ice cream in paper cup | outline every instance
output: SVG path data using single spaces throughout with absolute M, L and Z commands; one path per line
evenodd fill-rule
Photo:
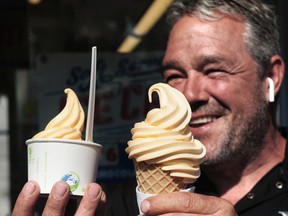
M 40 185 L 40 194 L 49 194 L 55 182 L 62 180 L 68 183 L 70 187 L 71 194 L 82 196 L 88 183 L 95 182 L 99 163 L 100 153 L 102 149 L 101 145 L 96 143 L 82 140 L 82 132 L 84 125 L 84 112 L 76 94 L 70 89 L 65 89 L 65 93 L 67 94 L 67 101 L 63 110 L 54 118 L 48 123 L 45 129 L 34 136 L 33 138 L 26 141 L 27 147 L 28 171 L 28 180 L 34 180 Z

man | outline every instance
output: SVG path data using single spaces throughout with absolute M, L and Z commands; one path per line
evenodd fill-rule
M 259 215 L 288 215 L 288 174 L 287 157 L 285 160 L 286 140 L 277 129 L 274 113 L 275 105 L 270 102 L 271 97 L 278 94 L 284 75 L 284 63 L 279 54 L 278 34 L 273 11 L 257 0 L 200 0 L 196 1 L 188 0 L 176 0 L 168 15 L 168 19 L 172 25 L 166 52 L 163 60 L 164 76 L 164 81 L 182 92 L 190 104 L 193 112 L 190 127 L 194 137 L 200 140 L 206 146 L 207 152 L 206 161 L 203 165 L 201 178 L 196 182 L 196 193 L 179 192 L 151 197 L 142 203 L 141 208 L 145 215 L 195 215 L 234 216 L 238 214 L 242 216 Z M 93 215 L 98 203 L 104 202 L 104 194 L 97 184 L 91 184 L 77 210 L 83 215 Z M 25 191 L 21 192 L 14 209 L 14 213 L 20 209 L 31 212 L 37 197 L 38 187 L 33 184 L 35 196 L 25 197 Z M 108 212 L 115 215 L 128 215 L 130 205 L 122 206 L 120 211 L 114 209 L 120 209 L 120 203 L 109 203 Z M 48 201 L 46 211 L 53 209 L 62 216 L 68 196 L 66 195 L 63 203 Z M 82 214 L 84 209 L 89 210 L 93 213 Z M 52 189 L 51 200 L 56 199 Z M 95 195 L 89 197 L 89 192 Z

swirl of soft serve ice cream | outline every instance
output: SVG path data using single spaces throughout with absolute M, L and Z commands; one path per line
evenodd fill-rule
M 63 110 L 54 118 L 49 122 L 44 130 L 36 134 L 33 138 L 57 138 L 77 140 L 82 140 L 82 132 L 84 125 L 85 114 L 76 94 L 70 89 L 68 88 L 63 91 L 67 94 L 67 101 L 65 106 Z
M 200 175 L 200 170 L 199 165 L 204 161 L 206 150 L 203 144 L 198 140 L 194 138 L 189 128 L 189 123 L 192 115 L 191 108 L 185 97 L 181 92 L 167 84 L 161 83 L 157 83 L 150 87 L 148 92 L 149 102 L 152 103 L 152 93 L 156 91 L 159 97 L 160 108 L 153 109 L 148 112 L 145 121 L 140 122 L 135 124 L 131 131 L 132 135 L 132 140 L 129 141 L 126 151 L 129 155 L 129 158 L 133 158 L 137 163 L 144 162 L 148 164 L 157 164 L 161 166 L 163 171 L 169 171 L 171 176 L 184 178 L 184 182 L 188 184 L 195 182 Z

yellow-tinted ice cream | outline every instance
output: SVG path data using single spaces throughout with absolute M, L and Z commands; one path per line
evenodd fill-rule
M 58 138 L 78 140 L 82 140 L 82 131 L 84 124 L 85 115 L 77 96 L 72 89 L 67 88 L 64 92 L 67 94 L 67 101 L 65 106 L 63 110 L 54 118 L 49 122 L 44 131 L 41 131 L 32 138 Z
M 132 140 L 129 141 L 126 151 L 129 155 L 129 158 L 133 158 L 136 163 L 145 162 L 148 164 L 157 164 L 161 167 L 163 171 L 168 171 L 171 176 L 184 178 L 184 182 L 187 184 L 192 183 L 199 177 L 200 173 L 199 165 L 203 162 L 206 152 L 206 150 L 202 143 L 194 138 L 189 128 L 189 123 L 191 119 L 191 109 L 185 97 L 182 93 L 166 84 L 162 83 L 158 83 L 150 87 L 148 94 L 150 104 L 152 101 L 152 93 L 156 91 L 159 97 L 160 108 L 156 108 L 149 111 L 145 120 L 135 124 L 133 129 L 131 130 L 132 136 Z

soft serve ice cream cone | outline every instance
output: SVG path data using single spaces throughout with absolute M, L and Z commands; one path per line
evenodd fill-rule
M 76 94 L 70 89 L 65 89 L 65 93 L 67 94 L 67 101 L 63 110 L 54 118 L 49 122 L 44 130 L 38 133 L 31 139 L 26 141 L 28 148 L 28 179 L 37 181 L 40 186 L 41 193 L 46 194 L 50 193 L 52 187 L 55 182 L 60 180 L 65 181 L 70 185 L 71 195 L 83 195 L 87 184 L 96 180 L 96 177 L 100 153 L 102 146 L 93 142 L 90 142 L 82 140 L 82 133 L 85 118 L 83 109 Z
M 131 131 L 133 139 L 129 141 L 126 151 L 134 162 L 136 173 L 136 177 L 139 191 L 145 194 L 157 194 L 183 190 L 189 185 L 195 182 L 200 175 L 200 170 L 199 165 L 203 162 L 206 152 L 205 148 L 202 143 L 194 138 L 189 128 L 189 122 L 191 119 L 191 108 L 183 94 L 177 90 L 164 83 L 158 83 L 150 87 L 148 94 L 150 103 L 152 100 L 152 93 L 156 91 L 159 97 L 160 107 L 150 110 L 147 114 L 145 121 L 136 123 Z

